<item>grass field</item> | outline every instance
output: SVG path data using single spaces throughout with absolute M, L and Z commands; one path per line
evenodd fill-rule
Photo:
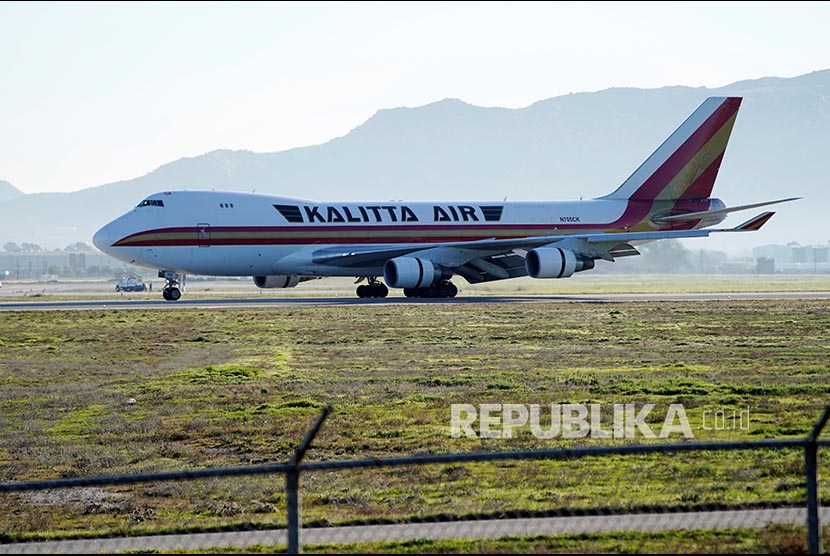
M 735 301 L 696 303 L 558 303 L 320 307 L 216 310 L 3 312 L 0 317 L 0 476 L 6 481 L 189 469 L 286 461 L 324 404 L 335 407 L 307 456 L 308 461 L 464 451 L 606 445 L 611 443 L 684 441 L 682 436 L 658 439 L 537 438 L 525 426 L 510 438 L 451 438 L 451 403 L 600 404 L 607 418 L 614 404 L 656 404 L 652 423 L 657 429 L 670 404 L 683 404 L 697 441 L 802 437 L 830 399 L 830 308 L 826 301 Z M 581 460 L 433 466 L 352 472 L 310 473 L 302 478 L 304 524 L 612 511 L 803 504 L 803 453 L 780 451 L 590 458 Z M 284 525 L 283 478 L 259 477 L 1 496 L 0 530 L 4 540 Z M 732 416 L 748 411 L 745 429 L 729 418 L 719 428 L 703 428 L 705 411 Z M 819 477 L 825 494 L 830 474 Z

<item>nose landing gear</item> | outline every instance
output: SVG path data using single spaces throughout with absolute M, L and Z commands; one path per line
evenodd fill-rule
M 181 292 L 179 288 L 180 278 L 184 288 L 184 276 L 173 272 L 160 270 L 157 276 L 165 279 L 165 286 L 162 291 L 163 298 L 168 301 L 175 301 L 179 300 L 181 296 Z

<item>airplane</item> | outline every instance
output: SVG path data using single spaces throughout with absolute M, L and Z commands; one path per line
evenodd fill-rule
M 270 195 L 224 191 L 165 191 L 150 195 L 127 213 L 102 227 L 93 237 L 93 244 L 106 254 L 130 264 L 156 269 L 165 282 L 163 299 L 174 302 L 182 297 L 179 286 L 187 274 L 221 276 L 251 276 L 258 288 L 291 288 L 306 280 L 330 276 L 351 276 L 366 282 L 356 292 L 362 299 L 387 297 L 390 287 L 402 289 L 405 297 L 455 297 L 459 290 L 450 278 L 458 275 L 471 284 L 527 276 L 539 279 L 560 279 L 595 268 L 595 261 L 638 255 L 637 246 L 657 239 L 705 237 L 712 233 L 748 232 L 760 229 L 774 213 L 766 211 L 735 227 L 726 229 L 709 228 L 723 221 L 729 213 L 795 200 L 790 198 L 729 207 L 711 194 L 742 99 L 738 97 L 711 97 L 705 100 L 634 173 L 610 194 L 590 200 L 547 202 L 324 202 Z

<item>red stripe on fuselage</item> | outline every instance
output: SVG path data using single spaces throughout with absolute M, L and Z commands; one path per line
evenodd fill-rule
M 323 232 L 338 233 L 399 232 L 404 231 L 414 232 L 425 231 L 431 232 L 440 231 L 446 232 L 451 236 L 453 232 L 480 231 L 521 230 L 536 231 L 571 229 L 600 229 L 614 226 L 622 217 L 614 223 L 609 224 L 473 224 L 452 226 L 436 225 L 324 225 L 315 226 L 210 226 L 210 234 L 233 233 L 319 233 Z M 197 227 L 188 227 L 165 228 L 142 231 L 132 234 L 121 239 L 117 243 L 148 234 L 196 234 Z
M 501 233 L 509 230 L 528 231 L 527 236 L 541 235 L 540 232 L 597 231 L 629 227 L 639 223 L 647 216 L 652 203 L 629 202 L 623 215 L 611 224 L 473 224 L 451 226 L 441 225 L 376 225 L 260 226 L 212 226 L 210 244 L 215 245 L 296 244 L 379 243 L 426 243 L 472 241 L 491 238 L 502 239 L 517 239 L 523 235 Z M 152 246 L 197 245 L 197 227 L 171 227 L 138 232 L 122 238 L 112 245 L 118 247 L 141 247 Z M 315 234 L 303 237 L 244 237 L 220 238 L 216 236 L 229 233 L 238 234 L 252 233 L 261 234 Z M 349 234 L 381 232 L 404 232 L 412 232 L 413 235 L 353 237 Z M 166 239 L 159 237 L 168 234 L 189 234 L 189 238 Z M 415 236 L 418 232 L 430 232 L 441 231 L 442 235 Z M 316 235 L 321 233 L 332 234 L 324 236 Z M 480 232 L 473 236 L 468 232 Z
M 432 236 L 410 237 L 354 237 L 345 238 L 341 236 L 304 238 L 275 238 L 271 237 L 249 238 L 212 238 L 209 242 L 210 246 L 273 245 L 318 245 L 345 244 L 428 244 L 489 239 L 517 239 L 517 236 L 500 236 L 486 235 L 484 236 Z M 197 239 L 157 240 L 145 243 L 131 243 L 122 247 L 173 246 L 197 246 Z M 202 240 L 203 244 L 207 245 L 207 240 Z M 553 240 L 556 236 L 551 236 Z

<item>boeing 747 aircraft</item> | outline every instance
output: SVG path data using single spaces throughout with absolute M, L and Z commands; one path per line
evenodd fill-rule
M 712 229 L 730 213 L 795 199 L 784 199 L 732 207 L 710 197 L 741 102 L 740 97 L 713 97 L 706 100 L 627 180 L 609 195 L 589 200 L 554 202 L 320 202 L 268 195 L 217 191 L 169 191 L 152 194 L 127 213 L 99 229 L 92 241 L 100 250 L 127 263 L 157 269 L 166 282 L 162 295 L 169 301 L 179 300 L 182 275 L 191 274 L 222 276 L 251 276 L 259 288 L 289 288 L 305 280 L 328 276 L 352 276 L 368 282 L 356 288 L 359 297 L 386 297 L 389 287 L 402 289 L 407 297 L 453 297 L 459 292 L 450 279 L 456 275 L 474 283 L 528 276 L 539 279 L 568 277 L 595 267 L 595 261 L 638 255 L 637 245 L 658 239 L 704 237 L 714 232 L 745 232 L 759 229 L 774 213 L 763 213 L 732 229 Z

